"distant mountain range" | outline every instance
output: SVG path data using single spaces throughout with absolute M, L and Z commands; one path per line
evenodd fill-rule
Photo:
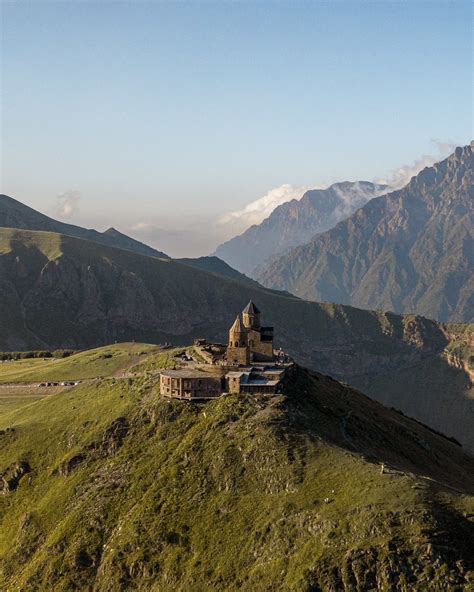
M 443 321 L 460 322 L 472 321 L 474 317 L 474 272 L 473 213 L 474 193 L 473 144 L 457 148 L 450 157 L 422 171 L 403 188 L 374 199 L 332 229 L 315 237 L 309 242 L 293 249 L 260 270 L 257 279 L 268 287 L 287 290 L 300 297 L 311 300 L 336 302 L 371 309 L 391 310 L 401 313 L 413 312 Z
M 214 254 L 236 269 L 253 277 L 257 274 L 256 269 L 259 265 L 291 248 L 305 243 L 316 235 L 333 227 L 372 199 L 388 191 L 388 186 L 363 181 L 335 183 L 326 189 L 308 190 L 299 201 L 294 199 L 279 206 L 261 224 L 252 226 L 242 234 L 231 239 L 217 248 Z
M 92 229 L 87 229 L 77 226 L 60 222 L 45 215 L 6 195 L 0 194 L 0 227 L 5 227 L 30 230 L 54 232 L 93 241 L 102 244 L 125 249 L 144 255 L 165 258 L 169 258 L 166 254 L 161 252 L 119 232 L 114 228 L 110 228 L 102 233 Z
M 262 287 L 259 283 L 234 269 L 221 259 L 215 256 L 208 256 L 206 257 L 174 259 L 174 261 L 215 274 L 222 277 L 235 280 L 252 287 L 261 289 Z

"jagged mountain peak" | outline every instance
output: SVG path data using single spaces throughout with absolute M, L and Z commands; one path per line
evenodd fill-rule
M 278 255 L 293 247 L 304 243 L 317 234 L 331 228 L 372 199 L 389 190 L 388 186 L 364 181 L 346 181 L 336 183 L 325 189 L 310 189 L 298 200 L 294 199 L 278 206 L 261 224 L 252 226 L 242 234 L 227 241 L 216 249 L 215 254 L 235 268 L 254 278 L 258 274 L 257 270 L 265 261 Z
M 290 291 L 300 297 L 316 300 L 326 300 L 363 307 L 417 313 L 441 320 L 468 322 L 474 318 L 472 225 L 474 196 L 474 160 L 471 146 L 456 148 L 452 155 L 431 167 L 425 168 L 403 188 L 376 198 L 332 229 L 315 237 L 306 244 L 295 248 L 261 269 L 257 277 L 266 286 Z

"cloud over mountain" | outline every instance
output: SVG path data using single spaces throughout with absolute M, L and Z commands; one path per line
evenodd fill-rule
M 355 210 L 364 205 L 371 199 L 387 191 L 387 186 L 364 181 L 335 183 L 326 189 L 314 189 L 306 191 L 302 196 L 280 204 L 261 223 L 253 225 L 242 233 L 223 243 L 216 249 L 215 254 L 233 267 L 244 273 L 251 275 L 256 273 L 256 268 L 266 261 L 292 247 L 302 244 L 314 237 L 316 233 L 324 232 L 352 214 Z
M 409 183 L 412 177 L 418 175 L 424 168 L 433 166 L 437 162 L 441 160 L 454 151 L 457 145 L 447 142 L 443 142 L 436 140 L 431 140 L 436 149 L 437 154 L 433 155 L 424 155 L 410 163 L 394 169 L 386 179 L 377 180 L 376 182 L 388 185 L 394 189 L 400 189 Z
M 219 226 L 228 228 L 230 234 L 234 234 L 241 233 L 254 224 L 259 224 L 273 212 L 275 208 L 282 204 L 295 199 L 299 200 L 310 187 L 295 187 L 290 184 L 284 184 L 270 190 L 263 196 L 251 202 L 241 209 L 224 215 L 218 220 Z
M 55 212 L 58 217 L 63 218 L 70 218 L 78 212 L 81 195 L 79 191 L 74 191 L 70 190 L 58 196 L 57 195 Z

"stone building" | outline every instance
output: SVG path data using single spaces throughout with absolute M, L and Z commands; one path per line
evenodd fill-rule
M 261 326 L 260 311 L 251 300 L 242 312 L 242 319 L 240 313 L 236 318 L 232 326 L 229 331 L 229 338 L 227 350 L 227 364 L 232 365 L 244 366 L 254 362 L 265 362 L 274 360 L 273 343 L 273 327 L 265 326 Z
M 231 394 L 239 394 L 243 393 L 254 394 L 274 394 L 278 392 L 283 378 L 289 368 L 272 367 L 263 366 L 243 368 L 226 373 L 226 385 L 227 391 Z
M 195 399 L 207 399 L 217 397 L 222 394 L 224 385 L 222 377 L 206 373 L 198 370 L 182 368 L 178 369 L 163 370 L 160 374 L 160 393 L 166 396 L 190 400 Z

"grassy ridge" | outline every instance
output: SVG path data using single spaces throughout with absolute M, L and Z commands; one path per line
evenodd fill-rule
M 42 214 L 6 195 L 0 195 L 0 227 L 28 229 L 35 231 L 55 232 L 92 241 L 93 242 L 130 250 L 148 256 L 169 258 L 165 254 L 121 233 L 113 227 L 102 233 L 92 229 L 87 229 L 57 221 Z
M 281 397 L 225 397 L 205 405 L 163 400 L 148 376 L 93 382 L 0 417 L 0 428 L 15 428 L 1 436 L 0 469 L 25 459 L 31 467 L 31 481 L 25 474 L 16 491 L 0 498 L 0 577 L 9 589 L 65 590 L 277 590 L 328 589 L 347 590 L 388 589 L 396 582 L 397 590 L 434 589 L 450 581 L 454 589 L 474 583 L 469 547 L 473 542 L 474 464 L 457 446 L 327 378 L 298 371 Z M 380 462 L 386 462 L 386 472 L 381 473 Z
M 63 252 L 62 243 L 63 235 L 51 232 L 31 232 L 9 228 L 2 228 L 0 235 L 0 254 L 7 254 L 15 251 L 18 249 L 25 250 L 34 253 L 39 251 L 49 260 L 53 260 L 59 257 Z

